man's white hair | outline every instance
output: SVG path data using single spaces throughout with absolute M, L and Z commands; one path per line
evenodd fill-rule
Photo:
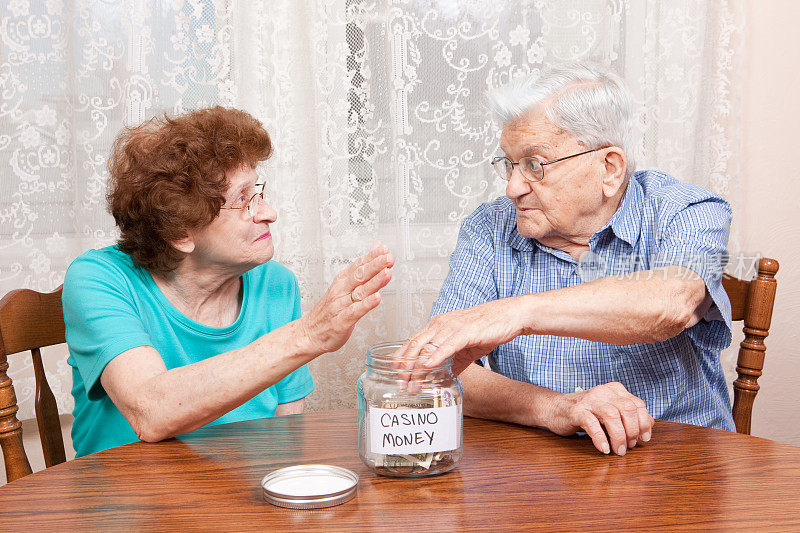
M 489 106 L 504 125 L 513 122 L 538 104 L 543 104 L 546 117 L 555 126 L 569 133 L 582 145 L 590 150 L 611 145 L 621 147 L 627 157 L 626 177 L 630 177 L 635 169 L 632 133 L 630 96 L 622 80 L 616 74 L 596 65 L 577 63 L 567 63 L 547 68 L 537 75 L 519 77 L 489 94 Z

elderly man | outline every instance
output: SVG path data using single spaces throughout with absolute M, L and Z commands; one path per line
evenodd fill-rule
M 546 428 L 562 436 L 585 430 L 599 451 L 621 455 L 652 436 L 653 417 L 732 430 L 730 404 L 718 353 L 730 343 L 730 305 L 721 283 L 731 216 L 730 205 L 710 192 L 656 171 L 634 171 L 630 141 L 630 100 L 617 76 L 593 66 L 565 65 L 513 82 L 491 95 L 492 107 L 503 123 L 500 146 L 504 154 L 491 162 L 507 183 L 506 196 L 482 205 L 464 221 L 450 264 L 450 272 L 432 309 L 433 319 L 398 351 L 397 357 L 417 360 L 415 372 L 438 365 L 451 356 L 464 384 L 466 414 Z M 470 363 L 481 358 L 489 368 Z

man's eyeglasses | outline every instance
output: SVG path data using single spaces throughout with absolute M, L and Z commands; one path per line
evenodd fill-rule
M 562 161 L 602 149 L 607 147 L 598 148 L 563 157 L 553 160 L 545 162 L 541 162 L 533 157 L 522 157 L 518 162 L 514 162 L 506 156 L 495 157 L 491 163 L 499 177 L 507 181 L 509 181 L 513 172 L 513 166 L 518 165 L 523 176 L 527 181 L 534 182 L 541 181 L 544 177 L 544 166 Z
M 265 203 L 263 185 L 262 189 L 258 192 L 254 194 L 246 204 L 230 206 L 223 206 L 219 209 L 239 210 L 246 209 L 251 218 L 256 216 L 261 205 L 264 201 Z

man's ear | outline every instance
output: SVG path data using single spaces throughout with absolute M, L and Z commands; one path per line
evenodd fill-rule
M 620 147 L 614 146 L 605 149 L 604 168 L 604 173 L 602 179 L 602 188 L 605 197 L 610 198 L 614 197 L 623 187 L 625 183 L 627 164 L 627 158 L 624 152 Z
M 187 236 L 177 241 L 172 241 L 171 245 L 178 250 L 186 254 L 191 253 L 195 247 L 195 243 L 190 232 Z

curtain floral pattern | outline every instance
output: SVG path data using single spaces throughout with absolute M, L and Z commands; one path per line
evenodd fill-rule
M 488 161 L 498 152 L 499 129 L 485 105 L 485 92 L 513 78 L 565 60 L 589 60 L 610 66 L 626 79 L 635 97 L 635 123 L 640 140 L 635 156 L 639 168 L 658 168 L 718 192 L 737 205 L 739 51 L 743 21 L 741 0 L 308 0 L 123 0 L 9 0 L 0 6 L 0 251 L 0 294 L 22 286 L 46 292 L 59 286 L 69 263 L 84 250 L 114 243 L 116 231 L 104 204 L 108 152 L 119 129 L 162 113 L 175 113 L 215 104 L 245 108 L 265 124 L 276 145 L 275 156 L 260 169 L 268 196 L 279 215 L 273 227 L 277 259 L 298 274 L 306 310 L 321 296 L 333 275 L 379 237 L 398 257 L 393 280 L 384 292 L 384 303 L 364 320 L 344 349 L 311 363 L 318 389 L 308 398 L 312 410 L 355 406 L 355 382 L 363 366 L 365 347 L 378 341 L 401 339 L 423 325 L 444 276 L 461 220 L 482 202 L 503 194 L 503 182 L 493 177 Z M 62 412 L 71 411 L 71 374 L 63 347 L 45 350 L 47 371 Z M 23 357 L 11 357 L 11 370 L 21 407 L 20 418 L 33 417 L 34 378 Z

